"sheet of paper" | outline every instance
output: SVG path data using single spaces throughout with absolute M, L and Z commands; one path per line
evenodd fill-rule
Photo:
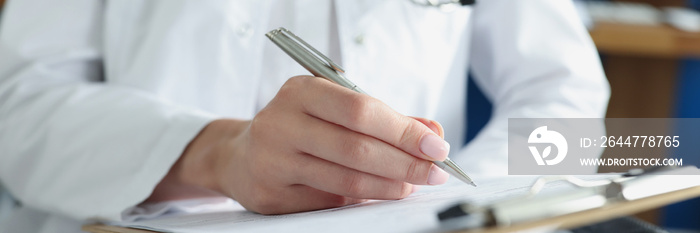
M 431 232 L 440 231 L 440 225 L 437 216 L 438 212 L 460 201 L 469 201 L 476 204 L 493 202 L 505 198 L 514 197 L 526 194 L 532 184 L 537 177 L 531 176 L 509 176 L 496 178 L 478 180 L 479 186 L 475 188 L 464 184 L 455 179 L 451 179 L 447 184 L 439 186 L 424 186 L 421 190 L 402 200 L 387 201 L 372 201 L 360 204 L 332 209 L 284 215 L 266 216 L 249 212 L 233 201 L 222 203 L 215 208 L 202 208 L 198 211 L 177 211 L 153 219 L 141 220 L 130 222 L 117 222 L 109 224 L 167 232 L 196 232 L 200 233 L 215 232 L 326 232 Z M 563 182 L 556 182 L 546 186 L 544 192 L 572 188 L 572 186 Z M 602 179 L 608 176 L 588 176 L 584 179 Z

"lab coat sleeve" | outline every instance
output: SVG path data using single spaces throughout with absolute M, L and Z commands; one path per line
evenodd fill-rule
M 491 175 L 507 175 L 507 162 L 508 118 L 602 118 L 605 114 L 609 97 L 609 86 L 602 69 L 598 55 L 590 37 L 579 19 L 571 1 L 557 0 L 535 0 L 529 1 L 490 0 L 478 2 L 473 9 L 470 66 L 476 82 L 493 104 L 493 112 L 491 120 L 472 142 L 460 151 L 457 160 L 476 173 Z
M 168 171 L 190 141 L 214 116 L 167 102 L 149 93 L 126 86 L 119 86 L 103 81 L 101 39 L 104 1 L 86 0 L 23 0 L 8 2 L 0 30 L 0 180 L 23 205 L 80 219 L 97 219 L 120 220 L 122 212 L 146 199 L 156 185 Z

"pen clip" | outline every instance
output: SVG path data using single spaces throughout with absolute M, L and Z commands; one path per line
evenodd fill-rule
M 300 38 L 298 37 L 290 31 L 285 28 L 281 27 L 277 30 L 282 34 L 293 40 L 299 44 L 303 47 L 305 51 L 312 55 L 321 62 L 330 68 L 340 73 L 345 73 L 344 69 L 339 65 L 335 63 L 329 58 L 327 57 Z

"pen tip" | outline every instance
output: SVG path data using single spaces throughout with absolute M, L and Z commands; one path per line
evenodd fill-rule
M 477 186 L 473 181 L 468 184 L 472 185 L 473 187 L 477 187 Z

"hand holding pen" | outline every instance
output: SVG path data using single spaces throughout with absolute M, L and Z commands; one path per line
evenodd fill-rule
M 281 88 L 273 99 L 251 120 L 221 119 L 211 122 L 191 143 L 160 186 L 175 188 L 157 188 L 152 197 L 154 201 L 167 199 L 169 194 L 186 192 L 167 192 L 173 190 L 205 188 L 235 199 L 249 210 L 264 214 L 280 214 L 337 207 L 361 202 L 367 199 L 402 199 L 415 191 L 415 185 L 438 185 L 446 182 L 449 175 L 439 167 L 447 157 L 450 147 L 442 138 L 442 127 L 436 122 L 425 119 L 408 117 L 398 113 L 380 101 L 367 95 L 318 77 L 298 76 L 289 79 Z
M 313 74 L 319 77 L 322 77 L 359 93 L 367 94 L 344 76 L 345 71 L 338 65 L 303 40 L 284 28 L 279 28 L 266 34 L 269 38 L 285 52 L 301 65 Z M 443 160 L 434 160 L 433 162 L 438 166 L 459 179 L 464 182 L 475 187 L 477 186 L 470 177 L 455 163 L 447 157 Z M 439 131 L 442 135 L 442 130 Z

